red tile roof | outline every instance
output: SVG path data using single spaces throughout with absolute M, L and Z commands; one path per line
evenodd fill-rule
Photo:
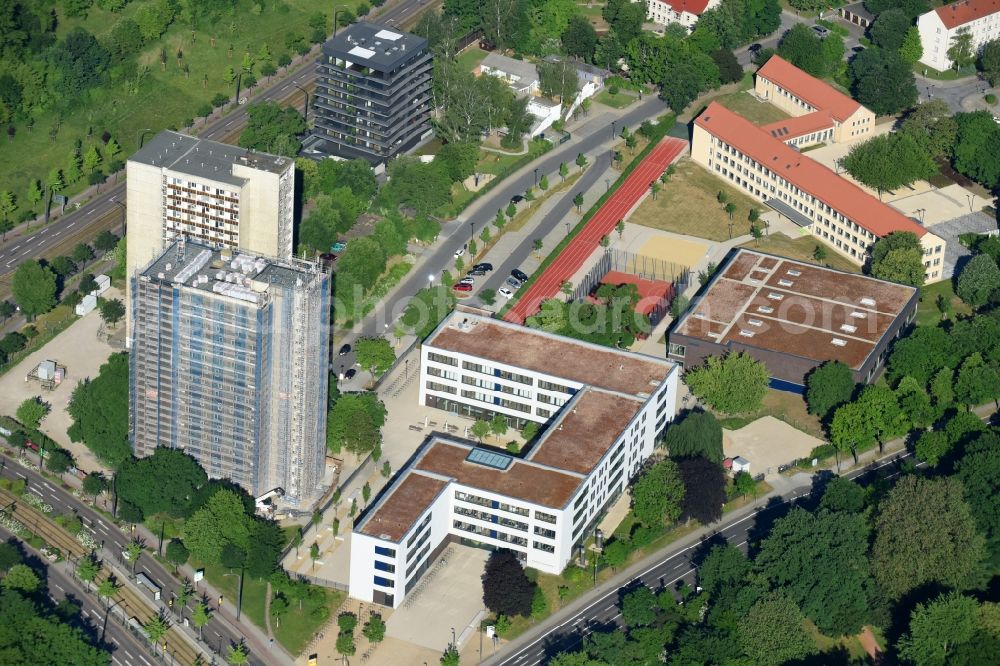
M 820 131 L 834 127 L 834 122 L 827 111 L 817 111 L 802 116 L 798 116 L 761 126 L 761 129 L 782 141 Z
M 861 107 L 859 103 L 823 81 L 812 76 L 777 55 L 773 55 L 757 72 L 757 76 L 768 80 L 798 97 L 818 110 L 825 110 L 835 119 L 842 122 L 846 120 Z
M 710 0 L 659 0 L 678 13 L 685 12 L 700 16 L 706 9 Z
M 880 238 L 894 231 L 909 231 L 921 238 L 927 231 L 915 222 L 826 167 L 792 148 L 762 129 L 716 102 L 712 102 L 696 120 L 695 124 L 748 156 L 763 166 L 824 203 Z
M 943 23 L 949 30 L 986 16 L 1000 11 L 1000 0 L 961 0 L 953 3 L 936 8 L 936 12 Z

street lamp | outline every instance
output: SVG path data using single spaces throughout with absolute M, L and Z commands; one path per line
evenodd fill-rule
M 455 628 L 453 627 L 451 628 L 452 640 L 452 646 L 456 647 L 457 650 L 457 646 Z
M 612 140 L 615 138 L 616 134 L 616 122 L 614 119 L 611 124 L 611 136 Z
M 126 204 L 120 201 L 113 197 L 111 200 L 116 205 L 121 207 L 123 216 L 122 223 L 122 237 L 124 238 L 126 234 L 127 230 L 127 208 Z
M 470 221 L 470 241 L 474 241 L 475 231 L 474 225 L 474 221 Z
M 303 93 L 305 97 L 304 110 L 303 114 L 304 120 L 308 121 L 309 99 L 309 93 L 304 88 L 293 81 L 291 84 Z
M 975 199 L 975 195 L 971 194 L 966 195 L 969 206 L 970 213 L 974 212 L 973 211 L 973 207 Z
M 570 225 L 568 221 L 564 224 L 566 224 L 566 233 L 567 237 L 569 236 L 570 232 Z
M 537 187 L 538 185 L 538 168 L 534 168 L 534 186 Z

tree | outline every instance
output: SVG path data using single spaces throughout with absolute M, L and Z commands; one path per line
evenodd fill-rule
M 240 643 L 231 645 L 228 649 L 226 657 L 227 662 L 233 666 L 241 666 L 248 663 L 249 659 L 248 655 L 249 653 L 247 648 L 241 641 Z
M 722 508 L 726 498 L 726 475 L 720 464 L 701 457 L 681 458 L 676 463 L 684 487 L 681 516 L 685 520 L 694 519 L 703 525 L 707 525 L 720 519 L 722 515 Z
M 878 15 L 869 32 L 871 41 L 878 47 L 891 51 L 898 51 L 901 47 L 912 24 L 912 19 L 902 9 L 889 9 Z
M 902 43 L 898 51 L 903 60 L 912 65 L 919 61 L 923 54 L 923 49 L 918 28 L 915 26 L 910 26 L 905 33 Z
M 769 374 L 765 366 L 744 352 L 726 354 L 721 357 L 714 356 L 708 357 L 702 366 L 689 369 L 684 375 L 684 379 L 694 394 L 715 410 L 731 414 L 750 412 L 757 410 L 767 391 Z
M 848 69 L 852 83 L 851 88 L 853 97 L 879 115 L 893 114 L 915 105 L 918 95 L 914 75 L 910 65 L 899 53 L 877 48 L 868 48 L 858 54 L 851 62 Z
M 1000 398 L 1000 376 L 994 368 L 986 364 L 981 354 L 977 352 L 968 356 L 958 368 L 955 385 L 955 397 L 957 402 L 973 407 Z
M 827 418 L 834 409 L 850 400 L 855 388 L 853 374 L 847 366 L 839 361 L 828 361 L 819 366 L 809 373 L 806 378 L 806 390 L 805 397 L 809 413 L 814 414 L 822 418 Z
M 917 458 L 924 461 L 931 467 L 936 467 L 942 458 L 948 453 L 951 448 L 951 443 L 946 433 L 942 431 L 927 431 L 920 434 L 915 443 L 914 447 Z
M 52 309 L 56 303 L 56 277 L 52 270 L 36 261 L 32 260 L 23 262 L 18 266 L 14 274 L 11 288 L 14 299 L 30 322 L 36 316 Z
M 232 545 L 246 551 L 249 545 L 250 521 L 242 500 L 236 493 L 228 490 L 220 490 L 210 497 L 206 504 L 187 520 L 184 527 L 184 542 L 192 556 L 205 563 L 220 563 L 225 545 Z
M 297 136 L 305 132 L 307 128 L 305 121 L 301 114 L 292 107 L 284 107 L 274 102 L 255 103 L 246 106 L 247 123 L 239 139 L 239 145 L 244 148 L 249 148 L 280 155 L 294 157 L 302 147 Z
M 925 269 L 923 263 L 923 251 L 918 238 L 911 232 L 893 232 L 876 241 L 872 250 L 872 257 L 869 270 L 871 275 L 880 279 L 896 282 L 913 286 L 920 286 L 924 283 Z
M 827 484 L 823 492 L 820 503 L 820 509 L 833 513 L 860 513 L 865 505 L 865 490 L 854 481 L 845 477 L 836 477 Z
M 85 583 L 87 590 L 90 591 L 90 584 L 95 580 L 101 569 L 100 565 L 93 555 L 89 555 L 80 559 L 77 565 L 75 572 L 78 578 Z
M 939 171 L 929 152 L 910 134 L 903 132 L 880 135 L 852 147 L 849 153 L 841 160 L 841 164 L 855 179 L 877 190 L 881 196 L 882 192 L 893 190 L 909 185 L 918 180 L 925 180 Z
M 797 507 L 775 522 L 769 534 L 762 542 L 753 567 L 772 590 L 780 591 L 799 606 L 806 615 L 827 635 L 836 636 L 856 633 L 864 623 L 868 607 L 867 589 L 870 585 L 868 558 L 868 527 L 866 518 L 859 513 L 822 511 L 813 513 Z
M 460 666 L 460 654 L 456 646 L 450 644 L 445 650 L 440 659 L 439 662 L 442 666 Z
M 750 659 L 752 663 L 762 666 L 774 666 L 804 658 L 815 649 L 814 642 L 805 629 L 803 625 L 801 612 L 794 602 L 779 592 L 772 592 L 753 604 L 744 618 L 739 621 L 736 633 L 744 652 Z
M 119 299 L 110 299 L 103 302 L 100 307 L 100 314 L 102 319 L 105 323 L 109 324 L 114 328 L 120 320 L 124 317 L 126 312 L 123 302 Z
M 113 576 L 109 576 L 98 585 L 97 593 L 98 597 L 104 599 L 106 606 L 109 602 L 111 597 L 113 597 L 117 592 L 119 587 Z
M 821 78 L 831 76 L 842 66 L 844 52 L 843 39 L 838 35 L 832 33 L 821 39 L 807 24 L 797 23 L 783 35 L 777 51 L 780 56 L 813 76 Z
M 195 605 L 192 611 L 192 622 L 199 632 L 199 638 L 203 640 L 203 628 L 212 619 L 212 614 L 207 604 L 202 601 L 195 604 Z M 272 608 L 273 606 L 274 600 L 272 600 Z
M 584 199 L 582 193 L 578 193 L 574 196 L 573 203 L 577 209 L 577 211 L 579 214 L 582 210 L 582 206 L 584 203 Z
M 470 433 L 481 443 L 483 439 L 489 435 L 491 431 L 490 422 L 480 419 L 479 419 L 470 427 Z
M 83 479 L 82 488 L 84 493 L 93 497 L 95 502 L 98 495 L 104 492 L 108 489 L 109 485 L 107 478 L 100 472 L 91 472 Z
M 386 372 L 396 360 L 395 354 L 391 344 L 384 338 L 359 338 L 355 344 L 355 350 L 358 363 L 369 370 L 373 376 L 378 376 Z
M 633 513 L 638 521 L 649 527 L 659 526 L 672 523 L 680 517 L 684 498 L 684 486 L 677 464 L 671 460 L 664 460 L 654 463 L 638 475 L 631 488 Z
M 41 582 L 38 576 L 32 568 L 24 564 L 14 564 L 7 572 L 0 582 L 5 590 L 17 590 L 30 595 L 36 591 L 39 587 Z
M 71 259 L 82 267 L 88 261 L 93 257 L 93 253 L 89 245 L 83 243 L 79 243 L 74 248 L 71 254 Z
M 586 166 L 588 162 L 586 158 L 582 153 L 578 153 L 578 154 L 575 160 L 575 165 L 582 169 Z
M 527 577 L 514 552 L 506 549 L 500 549 L 492 552 L 486 563 L 482 578 L 483 590 L 483 602 L 491 612 L 512 617 L 516 615 L 529 616 L 531 612 L 531 605 L 534 593 L 534 585 Z
M 992 88 L 1000 84 L 1000 39 L 994 39 L 985 43 L 982 47 L 979 58 L 979 67 Z
M 962 300 L 972 307 L 977 308 L 985 305 L 993 294 L 1000 290 L 1000 271 L 995 260 L 990 255 L 980 254 L 971 258 L 962 269 L 956 281 L 956 292 Z
M 699 410 L 688 413 L 684 418 L 671 424 L 667 429 L 664 443 L 671 457 L 675 458 L 694 457 L 703 457 L 716 464 L 720 464 L 724 457 L 722 428 L 718 421 L 713 414 Z
M 927 583 L 936 582 L 948 586 L 961 587 L 968 583 L 985 556 L 984 539 L 977 529 L 969 507 L 964 498 L 961 482 L 954 478 L 926 479 L 904 475 L 881 503 L 875 521 L 875 537 L 871 551 L 871 565 L 874 578 L 891 599 L 898 599 L 911 590 Z
M 178 567 L 183 565 L 187 562 L 190 553 L 182 541 L 176 538 L 170 540 L 167 544 L 165 551 L 165 555 L 168 562 L 172 563 L 175 574 Z
M 910 632 L 901 638 L 898 648 L 900 656 L 907 661 L 921 666 L 942 665 L 948 663 L 948 657 L 954 646 L 971 640 L 977 628 L 977 620 L 978 604 L 975 599 L 953 591 L 941 595 L 930 602 L 917 604 L 910 616 Z
M 933 422 L 936 416 L 934 408 L 929 397 L 921 384 L 912 377 L 903 377 L 896 389 L 896 395 L 900 407 L 910 423 L 917 428 L 926 428 Z
M 641 585 L 634 590 L 623 596 L 621 602 L 621 614 L 623 623 L 631 629 L 638 627 L 652 625 L 657 619 L 658 602 L 655 594 L 645 585 Z
M 61 476 L 64 473 L 74 466 L 75 462 L 71 454 L 67 451 L 61 448 L 57 448 L 52 450 L 48 451 L 46 466 L 48 470 Z
M 368 641 L 374 645 L 383 641 L 385 636 L 386 626 L 380 615 L 373 614 L 365 624 L 362 629 L 362 633 Z
M 990 188 L 994 187 L 1000 180 L 1000 160 L 994 159 L 1000 149 L 1000 127 L 993 120 L 991 113 L 986 111 L 979 111 L 971 113 L 960 113 L 955 116 L 957 127 L 957 138 L 954 149 L 954 166 L 960 172 Z
M 0 194 L 0 230 L 2 230 L 4 240 L 6 233 L 11 228 L 10 217 L 17 208 L 15 195 L 9 191 L 2 191 Z
M 58 256 L 51 261 L 50 266 L 54 273 L 59 277 L 64 279 L 73 273 L 77 269 L 74 263 L 68 256 Z
M 985 534 L 993 550 L 1000 535 L 1000 439 L 993 431 L 980 435 L 966 445 L 964 454 L 956 465 L 957 477 L 962 483 L 971 511 L 981 532 Z
M 16 417 L 18 421 L 31 430 L 37 430 L 41 421 L 47 416 L 51 408 L 49 404 L 44 402 L 38 396 L 26 399 L 18 406 L 16 413 Z
M 178 449 L 157 446 L 152 455 L 139 459 L 130 458 L 119 467 L 116 483 L 116 490 L 120 500 L 136 506 L 146 516 L 152 516 L 158 513 L 166 513 L 173 516 L 186 516 L 203 506 L 212 494 L 221 489 L 232 487 L 220 481 L 207 482 L 207 475 L 194 458 Z M 197 495 L 204 491 L 203 498 Z
M 490 422 L 489 421 L 490 430 L 496 437 L 501 437 L 508 432 L 508 425 L 506 417 L 500 414 L 496 414 Z
M 327 425 L 327 446 L 334 451 L 339 451 L 342 447 L 356 454 L 365 454 L 377 448 L 382 442 L 381 429 L 385 422 L 386 411 L 384 406 L 374 393 L 354 393 L 342 395 L 328 412 Z
M 116 235 L 109 231 L 105 230 L 97 235 L 94 240 L 94 245 L 95 249 L 102 253 L 105 253 L 114 250 L 118 243 L 119 239 Z
M 964 27 L 957 31 L 946 53 L 948 57 L 957 71 L 970 66 L 975 62 L 976 52 L 973 42 L 973 37 L 968 28 Z
M 593 58 L 598 40 L 596 30 L 587 18 L 580 14 L 574 14 L 570 18 L 565 29 L 560 36 L 563 47 L 568 54 L 579 58 L 585 62 L 589 62 Z
M 545 60 L 539 63 L 537 67 L 539 82 L 539 87 L 543 95 L 551 98 L 559 97 L 561 103 L 567 106 L 573 102 L 580 90 L 579 77 L 574 64 L 569 59 L 558 59 L 553 61 Z
M 957 121 L 952 117 L 950 108 L 944 100 L 937 98 L 919 104 L 908 112 L 900 126 L 900 131 L 911 136 L 933 157 L 950 157 L 954 149 L 957 138 L 958 128 Z

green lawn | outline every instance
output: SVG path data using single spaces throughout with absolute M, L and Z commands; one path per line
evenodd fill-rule
M 790 116 L 768 102 L 758 100 L 750 93 L 745 90 L 718 96 L 715 101 L 757 125 L 763 125 L 788 119 Z
M 782 233 L 773 233 L 761 238 L 759 241 L 750 241 L 742 245 L 745 247 L 786 257 L 800 261 L 817 264 L 821 264 L 839 270 L 855 273 L 861 272 L 861 266 L 853 263 L 845 257 L 812 236 L 808 235 L 792 238 Z M 826 257 L 822 262 L 814 260 L 813 255 L 816 245 L 822 245 L 826 250 Z
M 341 605 L 346 597 L 344 592 L 325 588 L 321 588 L 325 594 L 321 604 L 314 604 L 306 600 L 301 611 L 295 603 L 287 614 L 281 617 L 280 626 L 274 627 L 275 638 L 293 655 L 299 655 L 307 646 L 314 636 L 327 622 Z M 318 610 L 322 608 L 327 610 Z
M 769 389 L 762 402 L 761 408 L 756 413 L 736 417 L 720 418 L 720 422 L 724 428 L 732 430 L 738 429 L 764 416 L 772 416 L 806 433 L 825 441 L 826 437 L 820 419 L 813 415 L 808 413 L 804 399 L 801 395 Z
M 471 72 L 484 60 L 488 53 L 474 44 L 461 53 L 456 60 L 460 70 Z
M 941 322 L 942 316 L 937 304 L 939 297 L 944 297 L 950 300 L 954 316 L 959 316 L 971 314 L 972 310 L 955 294 L 951 280 L 946 280 L 921 287 L 916 320 L 918 325 L 927 326 L 933 326 Z
M 238 69 L 244 53 L 257 54 L 263 44 L 267 44 L 275 61 L 286 49 L 284 43 L 287 32 L 308 37 L 307 15 L 316 11 L 330 12 L 330 4 L 319 0 L 290 0 L 280 3 L 262 3 L 263 11 L 257 16 L 242 2 L 235 16 L 222 19 L 218 25 L 208 25 L 194 34 L 182 21 L 176 20 L 159 40 L 147 46 L 138 56 L 139 65 L 148 67 L 148 72 L 132 95 L 122 84 L 107 84 L 84 95 L 61 113 L 55 110 L 40 114 L 30 132 L 24 122 L 14 123 L 16 134 L 13 141 L 4 143 L 4 159 L 0 161 L 0 182 L 17 196 L 21 206 L 18 215 L 28 207 L 26 192 L 30 179 L 45 179 L 51 168 L 65 168 L 73 141 L 82 140 L 84 153 L 90 144 L 100 144 L 99 137 L 105 129 L 116 138 L 122 149 L 118 158 L 123 160 L 136 149 L 137 132 L 149 128 L 155 133 L 167 127 L 183 127 L 195 114 L 197 109 L 218 93 L 233 95 L 234 89 L 223 81 L 227 67 Z M 83 27 L 103 41 L 120 18 L 131 18 L 150 2 L 131 2 L 118 15 L 93 6 L 85 19 L 64 19 L 60 11 L 57 33 L 60 39 L 75 27 Z M 87 186 L 82 180 L 68 186 L 64 193 L 71 195 Z M 161 46 L 168 54 L 165 67 L 161 68 L 159 57 Z M 50 138 L 50 130 L 58 125 L 55 139 Z M 217 39 L 214 49 L 209 42 L 213 34 Z M 180 61 L 175 57 L 179 48 L 183 52 Z M 227 56 L 230 45 L 234 51 L 232 57 Z M 88 128 L 93 130 L 88 140 Z
M 917 74 L 919 74 L 931 79 L 945 81 L 951 81 L 961 79 L 970 78 L 976 75 L 976 70 L 975 66 L 970 66 L 963 68 L 958 71 L 952 69 L 941 71 L 935 69 L 927 66 L 922 63 L 918 62 L 913 64 L 913 71 Z
M 617 109 L 622 109 L 627 107 L 637 100 L 637 96 L 628 91 L 620 90 L 616 95 L 612 95 L 606 87 L 593 98 L 595 102 Z

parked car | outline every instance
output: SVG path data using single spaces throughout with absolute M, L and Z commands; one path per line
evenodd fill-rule
M 339 356 L 343 356 L 348 354 L 352 351 L 352 347 L 348 344 L 344 344 L 340 349 L 339 352 Z
M 473 268 L 475 270 L 481 270 L 487 272 L 492 272 L 494 269 L 493 264 L 486 262 L 476 264 Z
M 475 285 L 475 280 L 472 276 L 468 276 L 463 278 L 459 281 L 459 284 Z
M 467 276 L 482 276 L 486 275 L 486 271 L 478 268 L 474 268 L 466 273 Z
M 524 201 L 524 197 L 521 195 L 515 195 L 511 197 L 510 202 L 516 205 L 523 201 Z
M 512 298 L 514 294 L 512 290 L 505 286 L 498 289 L 497 293 L 502 297 L 508 299 Z
M 859 53 L 865 50 L 865 47 L 860 45 L 855 47 L 851 49 L 853 53 Z
M 523 284 L 514 277 L 508 277 L 505 282 L 505 284 L 510 286 L 511 288 L 515 290 L 519 289 Z
M 825 39 L 829 34 L 829 29 L 819 25 L 815 25 L 810 28 L 822 39 Z
M 528 275 L 519 269 L 513 269 L 511 272 L 511 276 L 512 276 L 522 283 L 528 280 Z
M 345 373 L 345 380 L 349 380 L 353 379 L 356 375 L 357 373 L 356 369 L 352 368 L 349 368 Z
M 460 248 L 454 253 L 455 258 L 460 257 L 464 255 L 466 251 L 466 247 L 464 246 Z
M 751 53 L 755 53 L 759 52 L 763 48 L 761 44 L 757 43 L 752 44 L 748 46 L 748 51 Z
M 464 283 L 458 283 L 453 286 L 453 290 L 459 292 L 471 292 L 473 288 L 472 284 Z

